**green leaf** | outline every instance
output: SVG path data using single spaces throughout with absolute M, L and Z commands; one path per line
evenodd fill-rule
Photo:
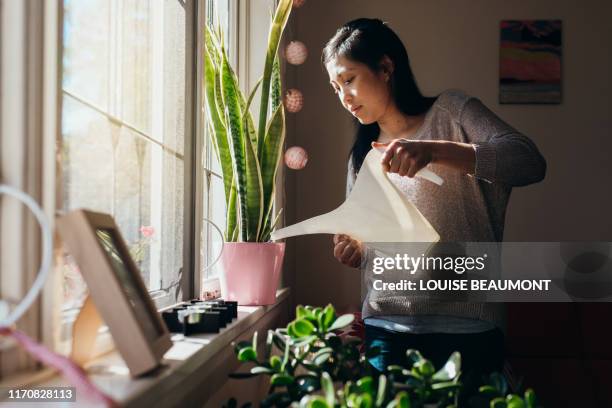
M 368 376 L 367 376 L 360 379 L 356 382 L 356 384 L 362 392 L 368 393 L 372 394 L 374 390 L 373 389 L 373 381 L 372 377 Z
M 356 406 L 360 408 L 371 408 L 373 404 L 372 397 L 370 394 L 362 394 L 356 397 Z
M 296 319 L 300 319 L 311 318 L 313 317 L 312 313 L 302 305 L 298 305 L 296 308 Z
M 498 390 L 494 387 L 490 385 L 485 385 L 480 387 L 479 388 L 479 392 L 485 394 L 489 394 L 494 396 L 498 396 L 500 395 Z
M 324 349 L 323 348 L 324 352 L 319 351 L 315 357 L 313 359 L 313 363 L 318 366 L 320 366 L 324 364 L 328 361 L 332 354 L 331 349 Z
M 249 347 L 251 347 L 251 342 L 247 341 L 241 341 L 239 342 L 234 344 L 234 350 L 237 355 L 242 349 Z
M 275 356 L 271 356 L 269 361 L 270 365 L 274 370 L 279 371 L 281 367 L 282 362 L 279 356 L 273 355 Z
M 531 389 L 527 389 L 524 394 L 524 398 L 527 406 L 527 408 L 535 408 L 536 406 L 536 399 L 535 392 Z
M 510 408 L 526 408 L 524 401 L 519 396 L 514 394 L 511 394 L 506 397 L 507 407 Z
M 436 381 L 447 381 L 451 380 L 455 378 L 459 375 L 461 366 L 461 357 L 459 352 L 453 352 L 445 364 L 444 367 L 437 372 L 433 375 L 432 379 Z
M 268 45 L 263 74 L 259 121 L 258 134 L 258 139 L 261 144 L 264 139 L 264 134 L 266 126 L 266 120 L 268 113 L 268 105 L 273 64 L 277 54 L 281 36 L 292 9 L 292 0 L 280 0 L 276 9 L 276 12 L 271 25 L 268 40 Z M 257 151 L 263 150 L 258 148 Z
M 252 368 L 251 368 L 250 372 L 253 374 L 273 374 L 274 372 L 273 370 L 267 367 L 263 366 L 257 366 Z
M 234 179 L 232 179 L 232 184 L 230 190 L 230 197 L 227 203 L 227 217 L 226 221 L 227 229 L 226 233 L 228 242 L 236 242 L 238 239 L 238 234 L 239 230 L 238 225 L 237 197 L 237 191 L 236 184 Z
M 297 347 L 302 347 L 306 345 L 311 343 L 317 339 L 317 335 L 312 335 L 310 336 L 302 337 L 292 343 L 292 346 Z
M 330 304 L 329 304 L 324 308 L 322 316 L 322 322 L 324 326 L 322 329 L 325 331 L 329 328 L 335 319 L 336 318 L 335 311 L 334 307 Z
M 242 109 L 243 114 L 242 119 L 244 123 L 246 128 L 250 139 L 253 146 L 258 146 L 257 135 L 250 112 L 250 106 L 257 90 L 261 84 L 262 78 L 260 78 L 252 89 L 247 101 Z M 260 157 L 258 153 L 257 155 L 258 159 Z
M 384 375 L 380 375 L 379 377 L 377 393 L 375 404 L 376 407 L 382 407 L 383 404 L 386 397 L 387 389 L 387 377 Z
M 294 378 L 292 376 L 284 374 L 278 373 L 273 375 L 272 376 L 270 380 L 271 385 L 276 386 L 285 386 L 290 385 L 294 382 Z
M 289 362 L 290 352 L 290 347 L 289 343 L 286 342 L 285 344 L 283 360 L 281 366 L 281 371 L 285 372 L 286 367 Z
M 251 347 L 244 347 L 246 348 L 242 348 L 238 354 L 238 360 L 242 362 L 257 361 L 257 354 L 255 350 Z
M 435 383 L 431 385 L 432 390 L 439 391 L 444 391 L 444 392 L 461 389 L 462 385 L 461 383 L 455 382 L 438 382 L 440 383 Z
M 507 408 L 506 400 L 504 398 L 498 397 L 490 401 L 490 408 Z
M 308 400 L 306 407 L 309 408 L 332 408 L 333 406 L 334 405 L 329 405 L 323 397 L 319 396 L 310 396 Z
M 346 314 L 337 318 L 329 328 L 329 331 L 333 331 L 341 329 L 349 325 L 353 322 L 354 318 L 355 317 L 351 314 Z
M 390 365 L 386 368 L 389 373 L 397 375 L 398 374 L 407 375 L 408 371 L 403 367 L 399 365 Z
M 331 376 L 327 372 L 323 372 L 321 376 L 321 388 L 324 393 L 326 403 L 331 407 L 333 407 L 335 403 L 335 391 L 333 383 Z
M 300 338 L 305 337 L 309 335 L 315 331 L 315 327 L 311 322 L 305 319 L 298 319 L 288 325 L 288 331 L 291 336 L 295 338 Z
M 249 217 L 247 195 L 247 170 L 245 140 L 241 113 L 238 98 L 239 89 L 233 78 L 232 70 L 224 53 L 222 53 L 222 68 L 221 83 L 226 122 L 229 135 L 229 142 L 234 176 L 236 180 L 237 195 L 240 211 L 240 233 L 242 241 L 248 241 L 249 221 Z
M 260 157 L 261 157 L 261 172 L 263 195 L 263 211 L 266 215 L 264 222 L 264 229 L 268 234 L 271 230 L 270 226 L 270 215 L 272 210 L 275 187 L 275 180 L 279 163 L 282 156 L 282 152 L 285 136 L 285 117 L 283 105 L 281 103 L 274 113 L 266 129 Z M 260 239 L 263 243 L 268 240 L 270 236 L 261 236 Z
M 281 99 L 282 88 L 280 72 L 280 62 L 278 52 L 275 57 L 273 66 L 272 70 L 271 87 L 271 111 L 274 112 L 282 102 Z
M 254 350 L 257 350 L 258 344 L 257 337 L 258 339 L 258 333 L 256 330 L 253 335 L 252 342 L 252 346 Z
M 433 365 L 429 360 L 423 359 L 415 364 L 414 366 L 423 377 L 427 378 L 431 377 L 435 373 L 435 369 Z
M 243 123 L 240 104 L 243 98 L 232 69 L 223 50 L 222 51 L 222 69 L 221 82 L 226 121 L 230 141 L 229 145 L 231 154 L 234 177 L 236 181 L 237 195 L 240 220 L 239 228 L 241 241 L 255 241 L 259 233 L 263 216 L 262 184 L 259 163 L 251 140 L 248 136 L 248 126 Z
M 424 359 L 420 352 L 417 350 L 411 349 L 406 350 L 406 355 L 409 362 L 409 367 L 413 366 L 416 363 Z
M 410 408 L 411 406 L 410 401 L 408 395 L 405 391 L 400 391 L 396 396 L 394 400 L 390 402 L 387 406 L 387 408 Z

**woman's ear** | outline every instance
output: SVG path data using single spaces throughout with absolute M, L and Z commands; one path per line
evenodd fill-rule
M 393 73 L 394 69 L 394 64 L 392 60 L 386 55 L 384 55 L 382 59 L 380 64 L 383 74 L 384 74 L 387 81 L 390 79 Z

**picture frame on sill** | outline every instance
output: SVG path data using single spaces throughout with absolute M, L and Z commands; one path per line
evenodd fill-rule
M 112 216 L 81 209 L 71 212 L 57 219 L 57 229 L 68 251 L 74 259 L 89 289 L 89 295 L 101 317 L 108 327 L 117 348 L 133 376 L 140 376 L 158 367 L 164 354 L 172 345 L 170 334 L 145 286 L 139 270 L 129 253 L 128 248 Z

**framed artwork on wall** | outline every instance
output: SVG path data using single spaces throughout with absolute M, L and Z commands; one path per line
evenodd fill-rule
M 502 20 L 500 26 L 499 97 L 500 104 L 561 104 L 562 96 L 561 68 L 562 62 L 562 22 L 558 20 Z
M 110 215 L 84 210 L 75 210 L 57 219 L 57 228 L 68 251 L 76 262 L 89 290 L 89 295 L 101 317 L 108 327 L 118 350 L 133 376 L 144 374 L 159 366 L 162 356 L 172 345 L 169 332 L 147 290 L 137 266 L 133 260 L 117 226 Z

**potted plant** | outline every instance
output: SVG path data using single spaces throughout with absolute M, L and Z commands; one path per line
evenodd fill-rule
M 285 132 L 284 108 L 281 102 L 281 86 L 279 62 L 277 54 L 280 40 L 292 7 L 292 0 L 279 0 L 270 29 L 263 76 L 246 99 L 240 90 L 237 78 L 228 60 L 220 30 L 208 26 L 206 32 L 205 71 L 205 89 L 207 122 L 213 147 L 222 169 L 227 214 L 224 238 L 226 242 L 221 259 L 221 264 L 224 274 L 221 280 L 224 296 L 243 305 L 261 305 L 274 303 L 286 244 L 269 242 L 271 233 L 281 213 L 273 214 L 276 175 L 282 154 Z M 259 86 L 261 86 L 260 112 L 257 127 L 250 112 L 250 105 Z
M 250 370 L 232 374 L 231 378 L 244 379 L 262 375 L 270 377 L 268 394 L 256 405 L 263 407 L 328 408 L 344 407 L 373 408 L 459 408 L 459 397 L 463 387 L 461 380 L 461 355 L 457 352 L 453 353 L 443 367 L 437 370 L 419 351 L 411 349 L 406 351 L 406 365 L 391 365 L 382 373 L 376 372 L 368 362 L 368 358 L 378 355 L 381 351 L 377 346 L 361 352 L 362 339 L 346 336 L 351 333 L 345 328 L 353 323 L 353 314 L 337 316 L 332 305 L 324 307 L 298 306 L 296 310 L 296 319 L 283 328 L 268 331 L 265 348 L 258 350 L 257 332 L 252 341 L 242 341 L 234 345 L 238 360 L 251 365 Z M 488 383 L 478 388 L 481 397 L 470 401 L 469 408 L 536 408 L 535 394 L 530 388 L 522 396 L 510 394 L 503 376 L 493 372 Z M 225 406 L 229 408 L 238 408 L 237 400 L 231 398 Z M 247 403 L 239 407 L 245 408 L 254 405 Z

